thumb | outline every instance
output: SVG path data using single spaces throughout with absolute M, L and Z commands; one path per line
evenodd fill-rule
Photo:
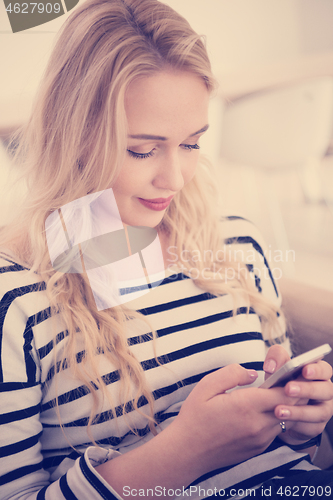
M 270 347 L 267 353 L 263 367 L 265 374 L 265 380 L 278 369 L 291 359 L 287 351 L 281 346 L 276 344 Z
M 249 385 L 257 379 L 258 375 L 255 370 L 248 370 L 237 364 L 231 364 L 205 376 L 197 385 L 195 389 L 197 396 L 201 395 L 203 399 L 208 400 L 233 388 L 238 386 Z

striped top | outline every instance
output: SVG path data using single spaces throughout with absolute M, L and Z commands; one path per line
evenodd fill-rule
M 66 331 L 59 316 L 51 318 L 49 304 L 43 283 L 33 274 L 3 253 L 0 259 L 0 373 L 1 402 L 0 433 L 0 496 L 2 500 L 10 499 L 93 500 L 121 498 L 97 473 L 94 466 L 141 445 L 153 437 L 147 426 L 147 421 L 138 411 L 130 411 L 125 418 L 121 411 L 118 393 L 119 375 L 116 369 L 99 353 L 98 365 L 107 382 L 116 406 L 116 418 L 111 418 L 106 401 L 101 403 L 96 421 L 91 428 L 93 437 L 100 447 L 93 446 L 86 431 L 93 398 L 81 383 L 71 375 L 69 368 L 59 372 L 59 367 L 55 361 L 51 338 L 56 337 L 57 348 L 62 349 L 66 340 Z M 156 344 L 157 356 L 166 357 L 167 361 L 162 367 L 156 362 L 148 325 L 144 321 L 137 319 L 128 321 L 127 335 L 130 348 L 144 369 L 148 385 L 155 398 L 155 416 L 163 430 L 175 417 L 183 402 L 198 381 L 209 372 L 235 362 L 260 373 L 256 385 L 264 381 L 263 363 L 268 347 L 263 338 L 260 319 L 252 309 L 247 315 L 245 304 L 239 303 L 237 316 L 233 317 L 233 301 L 230 295 L 215 297 L 198 288 L 192 280 L 181 273 L 168 270 L 167 275 L 162 284 L 143 296 L 127 304 L 145 315 L 158 333 Z M 283 476 L 288 469 L 295 467 L 305 469 L 313 467 L 302 455 L 274 441 L 263 454 L 237 465 L 212 472 L 198 479 L 191 487 L 191 498 L 201 498 L 209 488 L 225 489 L 226 494 L 233 488 L 251 488 L 276 475 Z M 259 291 L 276 303 L 281 304 L 277 286 L 272 273 L 269 269 L 261 236 L 252 224 L 238 217 L 224 218 L 222 225 L 226 248 L 241 252 L 246 258 Z M 55 404 L 57 394 L 63 430 L 61 429 Z M 142 397 L 138 403 L 145 412 L 147 402 Z M 82 361 L 82 350 L 77 352 L 77 362 Z M 129 431 L 128 419 L 136 432 Z

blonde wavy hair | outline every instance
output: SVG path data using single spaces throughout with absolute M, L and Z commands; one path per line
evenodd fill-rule
M 194 32 L 186 20 L 169 7 L 155 0 L 88 0 L 79 6 L 66 21 L 59 35 L 37 95 L 30 120 L 19 133 L 15 158 L 27 183 L 27 196 L 21 207 L 19 216 L 1 231 L 2 246 L 10 247 L 21 262 L 40 275 L 47 286 L 47 293 L 54 313 L 60 313 L 68 331 L 61 367 L 70 366 L 74 373 L 89 389 L 94 399 L 87 432 L 96 415 L 101 395 L 110 401 L 110 407 L 115 408 L 106 384 L 98 369 L 97 352 L 103 352 L 119 372 L 124 415 L 126 402 L 129 398 L 137 411 L 140 395 L 146 399 L 150 408 L 147 425 L 155 432 L 154 399 L 147 385 L 142 367 L 129 350 L 125 333 L 126 323 L 129 318 L 141 318 L 146 321 L 142 315 L 123 306 L 97 311 L 89 282 L 85 274 L 65 274 L 54 270 L 51 265 L 45 234 L 45 221 L 52 212 L 76 199 L 111 187 L 123 163 L 127 141 L 127 127 L 124 106 L 124 97 L 129 84 L 136 78 L 153 74 L 166 68 L 192 72 L 204 81 L 209 92 L 216 87 L 203 39 Z M 221 247 L 221 233 L 218 217 L 214 210 L 216 193 L 209 167 L 202 158 L 192 180 L 172 201 L 158 229 L 168 236 L 170 244 L 175 246 L 179 256 L 184 248 L 191 252 L 198 251 L 203 255 L 205 249 L 211 249 L 213 254 Z M 247 298 L 249 308 L 253 306 L 267 326 L 276 325 L 277 310 L 257 292 L 248 276 L 246 266 L 233 280 L 215 279 L 211 261 L 211 272 L 202 277 L 202 272 L 207 262 L 187 262 L 188 272 L 195 266 L 201 273 L 195 280 L 199 287 L 216 295 L 227 293 Z M 79 337 L 84 346 L 84 357 L 81 363 L 76 362 Z M 236 264 L 227 260 L 223 264 L 225 269 Z M 135 394 L 131 394 L 133 383 L 136 388 Z

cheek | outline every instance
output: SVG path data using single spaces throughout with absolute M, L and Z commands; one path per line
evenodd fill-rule
M 186 184 L 191 181 L 195 174 L 198 165 L 199 159 L 199 154 L 196 154 L 196 157 L 190 159 L 187 164 L 183 171 L 184 184 L 185 183 Z
M 140 176 L 138 175 L 139 171 L 136 169 L 131 169 L 124 166 L 122 170 L 118 176 L 112 187 L 115 195 L 131 195 L 136 189 L 140 184 Z

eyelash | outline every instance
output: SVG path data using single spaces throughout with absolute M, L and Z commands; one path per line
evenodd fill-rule
M 154 154 L 155 149 L 152 149 L 150 152 L 146 153 L 137 153 L 128 149 L 127 150 L 128 154 L 134 158 L 139 159 L 146 159 L 155 155 Z M 191 151 L 200 149 L 200 146 L 197 144 L 192 145 L 190 144 L 181 144 L 182 147 L 187 150 Z
M 154 149 L 147 153 L 137 153 L 128 149 L 127 150 L 127 151 L 131 157 L 138 159 L 145 159 L 153 156 L 154 154 Z

